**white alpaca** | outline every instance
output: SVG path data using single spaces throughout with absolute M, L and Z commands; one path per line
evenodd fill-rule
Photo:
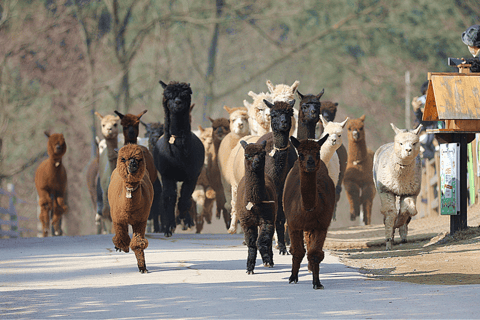
M 270 116 L 269 114 L 270 110 L 265 105 L 263 101 L 265 99 L 269 101 L 273 101 L 271 94 L 265 93 L 261 93 L 257 94 L 251 91 L 247 94 L 254 99 L 253 100 L 252 104 L 245 100 L 243 102 L 248 111 L 248 121 L 251 135 L 259 137 L 268 132 L 271 131 L 270 126 Z
M 420 148 L 419 135 L 422 125 L 420 125 L 414 130 L 399 129 L 392 124 L 391 125 L 396 134 L 393 142 L 385 144 L 378 148 L 374 155 L 373 174 L 374 182 L 381 201 L 381 212 L 384 216 L 385 230 L 386 250 L 391 250 L 394 238 L 395 229 L 398 228 L 402 242 L 407 242 L 408 224 L 413 216 L 417 215 L 416 200 L 421 188 L 421 175 L 422 173 L 421 162 L 419 155 Z M 397 207 L 397 200 L 399 204 Z
M 347 117 L 344 121 L 340 123 L 334 122 L 328 122 L 321 114 L 320 116 L 324 129 L 322 137 L 328 133 L 329 135 L 327 139 L 320 150 L 320 154 L 321 160 L 327 165 L 329 175 L 336 185 L 337 184 L 340 171 L 340 164 L 338 156 L 336 151 L 342 144 L 342 136 L 343 130 L 349 118 Z

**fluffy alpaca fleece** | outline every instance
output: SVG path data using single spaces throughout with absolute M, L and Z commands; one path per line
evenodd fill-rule
M 285 182 L 283 198 L 283 204 L 291 242 L 290 251 L 292 255 L 292 267 L 289 282 L 297 283 L 300 265 L 307 250 L 308 268 L 312 273 L 314 289 L 324 289 L 319 279 L 320 263 L 324 258 L 323 246 L 326 238 L 328 229 L 332 218 L 335 204 L 335 188 L 333 180 L 329 177 L 327 167 L 320 158 L 320 150 L 328 135 L 317 141 L 307 139 L 299 141 L 291 136 L 291 141 L 298 152 L 298 160 L 290 171 Z M 306 242 L 306 251 L 305 249 L 304 238 Z
M 149 178 L 149 174 L 146 168 L 146 161 L 144 152 L 140 146 L 135 144 L 127 144 L 119 150 L 116 170 L 112 172 L 111 182 L 108 193 L 109 202 L 111 207 L 111 214 L 115 235 L 112 240 L 117 251 L 129 252 L 129 247 L 134 251 L 137 261 L 138 268 L 141 273 L 146 273 L 147 271 L 145 262 L 144 251 L 148 246 L 148 241 L 145 236 L 147 222 L 154 196 L 153 186 Z M 131 240 L 128 231 L 128 225 L 131 225 L 133 230 L 133 236 Z
M 371 213 L 373 201 L 376 192 L 373 180 L 373 173 L 372 173 L 374 153 L 366 145 L 364 125 L 365 115 L 358 118 L 349 120 L 347 125 L 348 139 L 348 158 L 343 183 L 345 187 L 350 206 L 350 217 L 353 222 L 360 214 L 360 206 L 363 206 L 364 220 L 365 225 L 371 224 Z
M 338 148 L 342 145 L 342 138 L 343 130 L 348 120 L 348 116 L 344 121 L 340 123 L 336 122 L 330 122 L 325 119 L 321 114 L 320 116 L 324 129 L 322 137 L 328 134 L 328 138 L 321 148 L 320 155 L 321 159 L 327 166 L 330 178 L 334 181 L 335 185 L 338 182 L 340 170 L 340 164 L 338 156 L 336 152 Z
M 43 227 L 43 236 L 47 238 L 49 229 L 50 221 L 49 213 L 53 210 L 52 223 L 55 231 L 55 235 L 61 235 L 62 231 L 60 225 L 62 214 L 67 213 L 67 206 L 65 202 L 67 183 L 67 175 L 66 170 L 62 163 L 62 158 L 66 152 L 67 146 L 63 134 L 57 133 L 51 134 L 45 130 L 44 134 L 48 137 L 47 152 L 49 157 L 40 163 L 35 174 L 35 184 L 39 199 L 40 213 L 39 217 Z
M 275 85 L 269 80 L 267 80 L 266 83 L 272 97 L 272 101 L 268 101 L 273 103 L 277 101 L 290 102 L 295 99 L 295 93 L 300 83 L 297 79 L 291 86 L 284 84 L 279 84 Z M 290 135 L 297 136 L 297 131 L 296 124 L 298 120 L 298 110 L 294 109 L 294 112 L 292 122 L 292 126 L 291 130 Z
M 391 250 L 393 242 L 395 229 L 398 227 L 402 243 L 407 242 L 408 224 L 413 216 L 417 215 L 416 200 L 421 188 L 422 173 L 421 160 L 419 156 L 420 146 L 419 139 L 419 135 L 422 125 L 413 130 L 398 129 L 395 125 L 391 124 L 396 135 L 393 143 L 387 143 L 378 148 L 374 156 L 373 176 L 376 189 L 380 197 L 381 203 L 381 213 L 384 215 L 386 250 Z M 397 208 L 397 200 L 399 204 Z
M 257 94 L 251 91 L 247 94 L 254 99 L 252 103 L 250 103 L 245 100 L 243 102 L 248 111 L 248 119 L 250 130 L 251 135 L 257 136 L 261 136 L 266 133 L 270 131 L 270 123 L 269 110 L 265 105 L 263 101 L 266 100 L 273 102 L 271 94 L 265 93 L 261 93 Z
M 273 268 L 274 262 L 273 263 L 272 239 L 275 229 L 276 199 L 276 195 L 274 183 L 265 173 L 265 150 L 266 142 L 259 144 L 248 144 L 242 140 L 240 142 L 245 151 L 244 158 L 245 175 L 239 183 L 236 205 L 236 210 L 238 213 L 241 226 L 244 232 L 245 242 L 248 247 L 247 268 L 247 274 L 254 274 L 255 263 L 258 247 L 264 266 Z

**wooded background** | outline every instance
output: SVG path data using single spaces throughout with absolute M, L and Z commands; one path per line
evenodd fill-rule
M 94 234 L 94 208 L 89 200 L 84 172 L 92 157 L 93 128 L 100 136 L 99 123 L 93 113 L 112 114 L 114 110 L 137 114 L 144 110 L 149 110 L 142 118 L 145 122 L 163 121 L 162 90 L 158 80 L 190 82 L 193 92 L 193 128 L 210 125 L 206 117 L 228 117 L 222 106 L 241 107 L 244 99 L 252 101 L 247 94 L 250 90 L 258 93 L 267 91 L 266 80 L 292 85 L 295 80 L 300 80 L 299 90 L 303 94 L 325 92 L 322 100 L 331 100 L 339 103 L 336 121 L 366 115 L 367 144 L 373 150 L 394 138 L 389 123 L 405 129 L 405 72 L 410 71 L 413 96 L 420 95 L 420 86 L 426 80 L 427 72 L 456 72 L 447 65 L 447 57 L 471 57 L 460 35 L 471 25 L 480 22 L 480 1 L 420 0 L 383 1 L 379 0 L 118 0 L 1 0 L 0 8 L 0 187 L 4 188 L 7 182 L 13 183 L 20 198 L 29 202 L 18 206 L 18 214 L 30 218 L 21 225 L 31 230 L 22 236 L 36 236 L 36 194 L 34 179 L 36 167 L 45 157 L 47 139 L 43 132 L 47 130 L 65 134 L 68 149 L 63 161 L 68 173 L 69 209 L 66 231 L 68 235 Z M 349 215 L 348 210 L 336 214 Z

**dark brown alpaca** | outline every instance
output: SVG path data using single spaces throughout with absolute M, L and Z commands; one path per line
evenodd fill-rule
M 46 131 L 44 133 L 48 138 L 47 150 L 49 158 L 40 163 L 36 171 L 35 178 L 35 184 L 39 198 L 40 212 L 40 218 L 43 228 L 43 236 L 47 238 L 50 221 L 50 211 L 52 211 L 52 224 L 55 231 L 54 235 L 61 235 L 62 232 L 60 224 L 62 215 L 67 212 L 67 206 L 65 202 L 67 183 L 67 175 L 66 170 L 62 163 L 62 158 L 66 152 L 67 148 L 63 134 L 58 133 L 50 134 Z
M 364 124 L 365 114 L 359 118 L 355 119 L 350 119 L 347 124 L 348 140 L 348 160 L 343 182 L 345 187 L 350 206 L 350 218 L 353 222 L 360 214 L 360 206 L 363 206 L 364 221 L 365 225 L 371 224 L 371 215 L 373 200 L 375 196 L 376 192 L 375 186 L 373 180 L 373 160 L 374 152 L 366 147 Z
M 213 119 L 209 117 L 208 118 L 212 123 L 213 134 L 212 134 L 214 149 L 214 153 L 211 160 L 207 166 L 206 172 L 211 185 L 215 192 L 216 212 L 216 216 L 218 220 L 223 214 L 224 221 L 227 229 L 230 227 L 230 219 L 231 221 L 230 213 L 225 207 L 226 199 L 222 182 L 220 168 L 219 166 L 218 153 L 221 142 L 226 135 L 230 132 L 230 123 L 228 119 L 222 118 Z
M 237 193 L 236 210 L 239 216 L 240 224 L 244 232 L 245 242 L 248 247 L 247 266 L 247 274 L 254 274 L 255 263 L 258 248 L 265 267 L 273 267 L 274 263 L 273 261 L 272 240 L 275 229 L 275 220 L 277 208 L 276 193 L 274 182 L 265 173 L 265 153 L 266 140 L 259 144 L 247 144 L 244 140 L 239 141 L 244 149 L 245 161 L 244 159 L 245 172 L 245 176 L 240 180 Z
M 141 273 L 146 273 L 147 271 L 145 262 L 144 251 L 148 246 L 148 241 L 145 237 L 146 226 L 154 195 L 153 186 L 149 178 L 149 174 L 146 168 L 145 153 L 140 145 L 132 144 L 127 144 L 119 150 L 116 169 L 112 173 L 111 181 L 108 192 L 108 197 L 111 208 L 111 214 L 115 235 L 112 240 L 117 251 L 129 252 L 129 247 L 134 251 L 137 261 L 138 268 Z M 128 231 L 128 225 L 131 225 L 133 230 L 133 236 L 131 240 Z
M 327 135 L 317 142 L 305 139 L 299 142 L 295 137 L 290 138 L 298 153 L 298 159 L 288 175 L 285 183 L 284 196 L 284 209 L 288 224 L 290 238 L 291 242 L 290 251 L 292 255 L 292 269 L 289 282 L 297 283 L 300 265 L 306 252 L 304 244 L 304 237 L 306 242 L 308 264 L 308 268 L 313 274 L 313 289 L 323 289 L 319 276 L 319 266 L 324 257 L 323 247 L 327 233 L 333 214 L 335 203 L 335 186 L 328 174 L 327 167 L 320 158 L 320 148 L 329 136 Z

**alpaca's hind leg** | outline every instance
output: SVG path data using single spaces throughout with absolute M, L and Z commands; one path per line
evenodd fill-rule
M 376 190 L 374 184 L 372 183 L 373 184 L 369 184 L 362 189 L 362 193 L 361 200 L 363 208 L 364 216 L 364 224 L 366 225 L 370 225 L 371 223 L 371 215 L 373 202 L 374 196 L 375 198 Z
M 133 236 L 130 242 L 130 248 L 134 251 L 137 261 L 138 268 L 140 273 L 144 273 L 148 272 L 145 261 L 144 251 L 148 246 L 148 241 L 145 237 L 146 221 L 144 222 L 138 223 L 132 226 L 133 232 Z
M 194 226 L 194 221 L 191 217 L 189 213 L 192 203 L 192 198 L 191 196 L 196 186 L 196 180 L 187 180 L 183 182 L 180 193 L 180 197 L 178 203 L 179 216 L 182 221 L 183 219 L 184 225 L 188 228 Z
M 50 223 L 50 215 L 49 217 L 50 212 L 53 208 L 51 199 L 49 193 L 44 190 L 38 190 L 39 198 L 40 213 L 39 218 L 42 224 L 43 232 L 43 237 L 47 237 L 48 235 L 48 231 Z
M 246 228 L 244 228 L 244 236 L 245 242 L 248 248 L 247 263 L 247 274 L 254 274 L 254 270 L 255 266 L 257 251 L 257 246 L 256 244 L 258 236 L 258 227 L 256 226 L 250 226 Z
M 131 240 L 129 235 L 128 234 L 128 224 L 124 223 L 119 223 L 113 222 L 113 228 L 115 232 L 115 234 L 112 240 L 116 250 L 119 251 L 129 252 L 129 248 L 130 242 Z
M 298 283 L 298 275 L 300 267 L 301 262 L 305 255 L 304 236 L 302 230 L 293 230 L 289 229 L 290 239 L 291 241 L 290 252 L 292 255 L 292 266 L 291 275 L 289 279 L 289 283 Z
M 162 177 L 163 189 L 163 209 L 164 207 L 163 214 L 164 214 L 161 218 L 162 227 L 163 227 L 165 236 L 168 237 L 172 236 L 176 226 L 175 219 L 175 208 L 177 196 L 177 186 L 176 181 L 167 179 Z
M 307 249 L 307 257 L 308 261 L 309 269 L 312 273 L 313 278 L 312 282 L 313 286 L 313 289 L 322 289 L 324 288 L 320 281 L 319 277 L 320 265 L 324 258 L 324 254 L 323 247 L 327 234 L 326 230 L 314 230 L 309 232 L 305 232 L 305 236 L 308 240 L 307 241 L 308 244 Z
M 350 220 L 353 221 L 360 215 L 360 190 L 356 183 L 344 180 L 344 184 L 350 206 Z
M 263 224 L 260 229 L 260 234 L 257 243 L 258 249 L 262 258 L 263 263 L 265 267 L 273 267 L 274 265 L 273 259 L 272 240 L 275 229 L 272 221 L 268 223 Z

